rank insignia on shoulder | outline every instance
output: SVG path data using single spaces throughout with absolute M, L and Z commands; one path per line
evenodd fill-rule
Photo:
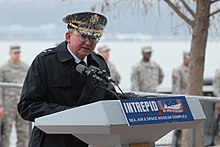
M 51 49 L 47 49 L 43 51 L 42 52 L 43 55 L 48 55 L 56 52 L 56 49 L 54 48 L 49 48 Z

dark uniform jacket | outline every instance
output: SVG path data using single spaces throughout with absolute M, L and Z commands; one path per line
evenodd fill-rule
M 33 121 L 37 118 L 43 116 L 74 107 L 90 103 L 101 100 L 116 99 L 113 95 L 100 88 L 97 88 L 94 83 L 96 82 L 90 78 L 82 75 L 77 72 L 76 69 L 77 64 L 75 63 L 74 59 L 67 49 L 67 43 L 66 41 L 54 48 L 48 49 L 39 54 L 34 60 L 29 70 L 24 83 L 23 87 L 20 101 L 17 106 L 18 107 L 18 111 L 22 118 L 26 120 Z M 34 126 L 29 144 L 29 147 L 87 147 L 88 145 L 72 135 L 56 134 L 47 134 Z M 95 66 L 101 69 L 105 69 L 109 74 L 109 70 L 106 63 L 103 58 L 99 55 L 93 52 L 88 57 L 88 66 L 91 65 Z M 114 90 L 112 86 L 113 85 L 101 84 L 101 86 L 104 86 Z

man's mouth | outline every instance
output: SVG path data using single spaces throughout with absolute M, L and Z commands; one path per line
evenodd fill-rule
M 80 49 L 83 49 L 85 51 L 90 52 L 90 49 L 88 48 L 83 47 Z

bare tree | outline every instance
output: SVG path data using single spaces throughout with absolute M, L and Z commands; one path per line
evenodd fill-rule
M 189 67 L 189 76 L 187 88 L 187 95 L 202 95 L 203 78 L 205 58 L 205 54 L 210 25 L 214 25 L 215 23 L 211 24 L 215 15 L 219 14 L 220 10 L 220 6 L 219 4 L 220 0 L 158 0 L 158 3 L 164 2 L 191 28 L 192 35 L 191 42 L 191 48 L 190 53 L 191 59 Z M 112 6 L 114 7 L 122 3 L 131 3 L 131 7 L 138 4 L 141 5 L 145 12 L 147 12 L 149 8 L 156 0 L 103 0 L 101 10 L 105 11 L 109 10 Z M 200 147 L 202 146 L 202 125 L 195 128 L 196 136 L 195 143 L 193 146 Z M 183 131 L 183 137 L 182 146 L 187 147 L 192 146 L 191 135 L 190 131 Z M 92 8 L 95 10 L 95 7 Z

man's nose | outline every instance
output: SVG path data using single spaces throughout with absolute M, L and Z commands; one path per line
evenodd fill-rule
M 85 44 L 89 45 L 93 44 L 91 42 L 91 40 L 88 36 L 85 42 Z

